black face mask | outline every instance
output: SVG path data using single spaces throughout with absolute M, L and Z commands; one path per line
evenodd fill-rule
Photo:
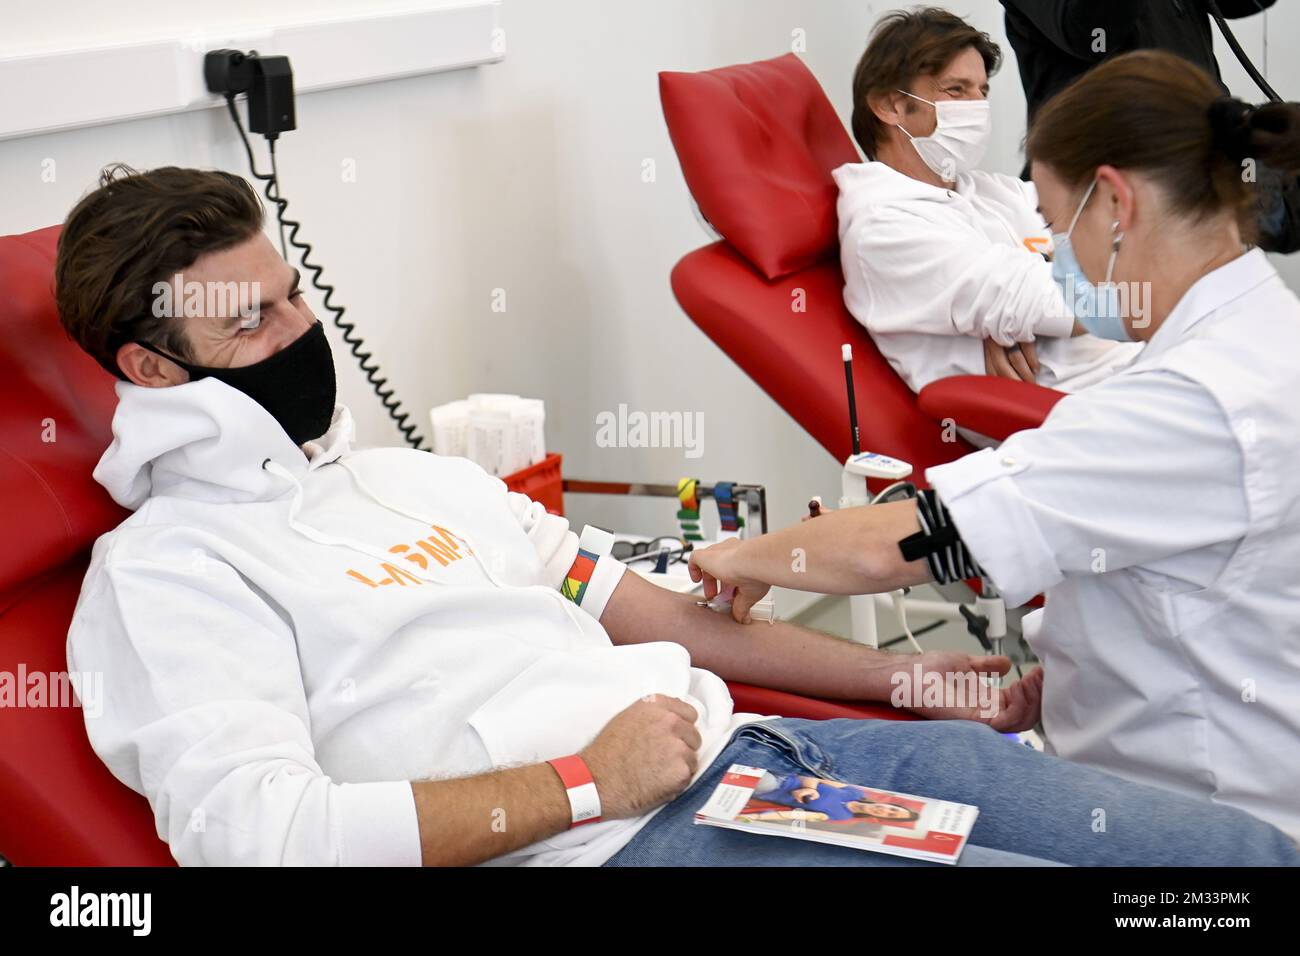
M 191 365 L 158 349 L 146 341 L 135 340 L 137 344 L 174 362 L 188 372 L 192 381 L 207 377 L 216 378 L 246 394 L 269 412 L 297 446 L 324 435 L 331 422 L 336 399 L 336 380 L 332 352 L 321 321 L 316 321 L 310 329 L 293 342 L 262 361 L 248 366 L 229 368 Z

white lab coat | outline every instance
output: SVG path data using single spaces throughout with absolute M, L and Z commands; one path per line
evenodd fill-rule
M 1069 393 L 1103 380 L 1132 361 L 1141 349 L 1138 344 L 1109 342 L 1090 335 L 1070 337 L 1075 322 L 1042 254 L 1051 248 L 1051 233 L 1038 210 L 1034 184 L 980 170 L 960 175 L 953 191 L 916 180 L 880 162 L 845 164 L 832 172 L 840 191 L 837 208 L 846 307 L 869 332 L 880 351 L 913 391 L 949 375 L 985 375 L 983 340 L 989 337 L 1006 346 L 1036 339 L 1041 370 L 1036 383 Z
M 1239 807 L 1300 838 L 1300 440 L 1300 303 L 1257 249 L 1206 275 L 1188 291 L 1131 367 L 1057 405 L 1042 427 L 1013 435 L 1003 444 L 926 471 L 972 552 L 1012 607 L 1046 591 L 1040 629 L 1030 644 L 1044 663 L 1043 724 L 1055 754 L 1137 780 Z

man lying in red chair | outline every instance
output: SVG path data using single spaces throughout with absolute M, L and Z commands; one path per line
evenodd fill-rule
M 120 780 L 149 799 L 161 835 L 182 864 L 455 864 L 610 865 L 752 862 L 899 865 L 897 860 L 831 847 L 691 831 L 690 816 L 732 762 L 764 766 L 774 773 L 843 774 L 872 786 L 974 803 L 983 808 L 963 863 L 1283 862 L 1296 852 L 1284 837 L 1239 811 L 1198 805 L 1029 751 L 994 732 L 1033 724 L 1035 682 L 1002 691 L 989 708 L 938 708 L 928 716 L 983 719 L 924 722 L 790 720 L 734 711 L 724 678 L 838 699 L 889 699 L 896 674 L 1004 672 L 1010 662 L 955 653 L 891 656 L 785 624 L 749 628 L 641 580 L 540 507 L 468 461 L 397 448 L 352 449 L 352 416 L 336 400 L 332 352 L 290 269 L 263 234 L 263 208 L 248 182 L 227 173 L 165 168 L 142 174 L 116 168 L 72 211 L 60 239 L 55 279 L 62 322 L 80 346 L 120 379 L 112 442 L 94 476 L 133 515 L 96 542 L 67 641 L 69 673 L 102 673 L 102 712 L 85 716 L 91 746 Z M 1090 811 L 1104 805 L 1144 833 L 1141 842 L 1088 840 Z
M 837 208 L 846 305 L 913 392 L 950 375 L 996 374 L 1070 392 L 1105 379 L 1135 359 L 1140 344 L 1109 342 L 1085 333 L 1076 322 L 1043 254 L 1051 251 L 1051 231 L 1038 210 L 1034 184 L 977 168 L 990 140 L 989 78 L 999 67 L 1002 52 L 990 38 L 947 10 L 933 8 L 887 14 L 877 25 L 853 76 L 853 134 L 869 162 L 844 164 L 832 173 L 840 191 Z

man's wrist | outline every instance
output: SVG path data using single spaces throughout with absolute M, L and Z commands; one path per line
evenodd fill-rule
M 878 702 L 889 702 L 895 686 L 894 675 L 898 673 L 908 673 L 909 662 L 916 655 L 902 655 L 863 646 L 863 669 L 862 674 L 863 700 Z
M 593 775 L 585 761 L 580 755 L 575 754 L 547 761 L 562 782 L 570 809 L 570 828 L 590 823 L 600 822 L 602 813 L 600 801 Z

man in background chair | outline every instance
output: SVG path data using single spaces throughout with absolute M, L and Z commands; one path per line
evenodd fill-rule
M 1001 64 L 1001 50 L 988 36 L 946 10 L 927 8 L 890 14 L 879 20 L 854 74 L 853 134 L 869 161 L 841 166 L 832 173 L 840 190 L 838 210 L 846 307 L 868 330 L 882 353 L 914 392 L 939 378 L 967 374 L 996 374 L 1069 392 L 1103 380 L 1135 359 L 1139 344 L 1106 342 L 1082 331 L 1044 255 L 1051 251 L 1051 232 L 1038 211 L 1033 183 L 977 169 L 990 138 L 989 78 Z

